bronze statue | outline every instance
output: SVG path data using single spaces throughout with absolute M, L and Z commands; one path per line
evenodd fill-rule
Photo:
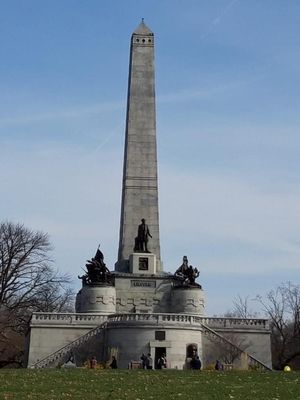
M 193 285 L 195 284 L 195 281 L 197 277 L 198 277 L 200 273 L 197 268 L 193 268 L 193 266 L 189 266 L 188 275 L 189 283 Z
M 182 285 L 189 286 L 189 285 L 202 287 L 200 285 L 196 284 L 195 280 L 198 278 L 200 273 L 198 269 L 193 267 L 192 265 L 188 266 L 188 260 L 187 256 L 183 256 L 183 261 L 181 265 L 176 271 L 174 275 L 181 280 L 182 284 Z
M 183 256 L 183 261 L 180 267 L 176 270 L 175 275 L 182 278 L 187 279 L 188 275 L 189 266 L 188 265 L 188 260 L 187 256 Z
M 99 245 L 95 255 L 91 260 L 87 260 L 86 268 L 87 270 L 84 275 L 77 277 L 82 280 L 83 285 L 102 283 L 111 283 L 111 275 L 109 270 L 104 262 L 104 257 L 103 253 L 99 250 L 100 245 Z
M 149 251 L 147 245 L 148 241 L 148 237 L 152 238 L 152 236 L 150 233 L 148 225 L 147 226 L 146 222 L 144 218 L 140 221 L 142 222 L 138 227 L 138 233 L 136 239 L 135 237 L 135 242 L 134 251 L 137 252 L 144 252 L 149 253 Z

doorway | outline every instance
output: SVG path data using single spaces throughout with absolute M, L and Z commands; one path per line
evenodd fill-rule
M 158 365 L 158 361 L 162 355 L 165 355 L 166 357 L 166 347 L 155 347 L 155 369 L 160 369 Z

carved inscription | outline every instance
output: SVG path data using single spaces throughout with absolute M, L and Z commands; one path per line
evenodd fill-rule
M 131 287 L 149 288 L 155 288 L 156 286 L 156 282 L 154 281 L 135 280 L 131 280 Z

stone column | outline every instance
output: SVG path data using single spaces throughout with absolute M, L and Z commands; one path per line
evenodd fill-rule
M 116 271 L 129 272 L 129 257 L 134 247 L 134 240 L 137 235 L 137 230 L 142 218 L 145 219 L 153 238 L 149 240 L 149 252 L 156 254 L 157 266 L 157 272 L 161 271 L 159 229 L 158 194 L 157 167 L 156 130 L 155 91 L 154 56 L 154 36 L 150 29 L 142 22 L 133 33 L 131 41 L 127 109 L 125 147 L 124 158 L 121 215 L 118 260 L 115 267 Z

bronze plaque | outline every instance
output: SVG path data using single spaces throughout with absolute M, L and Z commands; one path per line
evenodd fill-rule
M 146 271 L 148 270 L 148 258 L 146 257 L 139 257 L 139 270 Z

